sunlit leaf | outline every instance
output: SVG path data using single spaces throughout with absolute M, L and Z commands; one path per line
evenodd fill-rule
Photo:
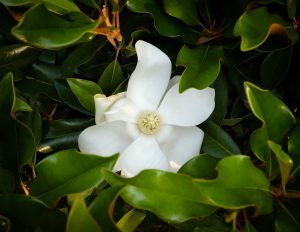
M 78 232 L 85 231 L 96 232 L 100 232 L 102 231 L 98 224 L 97 223 L 90 214 L 89 212 L 82 196 L 76 196 L 76 197 L 73 203 L 72 202 L 72 207 L 69 214 L 66 228 L 66 232 Z
M 135 209 L 133 209 L 127 213 L 118 221 L 117 225 L 120 229 L 123 232 L 134 232 L 135 230 L 144 219 L 145 219 L 146 213 L 142 211 Z

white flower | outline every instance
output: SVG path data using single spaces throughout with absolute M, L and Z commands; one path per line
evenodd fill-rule
M 186 162 L 193 157 L 199 154 L 204 134 L 196 125 L 206 120 L 213 111 L 215 104 L 214 100 L 215 92 L 213 88 L 206 88 L 202 90 L 191 88 L 179 94 L 179 77 L 173 77 L 170 82 L 171 68 L 171 61 L 162 51 L 150 44 L 143 41 L 138 41 L 135 46 L 137 51 L 138 61 L 137 65 L 129 80 L 127 92 L 106 100 L 104 95 L 95 96 L 96 112 L 96 125 L 87 128 L 80 134 L 78 142 L 80 150 L 85 153 L 90 153 L 102 156 L 109 156 L 120 151 L 120 156 L 114 170 L 121 170 L 122 174 L 129 177 L 137 174 L 144 169 L 156 169 L 176 171 Z

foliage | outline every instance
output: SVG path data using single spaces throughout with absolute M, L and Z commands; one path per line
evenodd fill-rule
M 192 0 L 188 1 L 170 0 L 54 0 L 0 0 L 0 173 L 0 231 L 211 231 L 300 231 L 300 116 L 299 71 L 300 47 L 299 33 L 300 15 L 300 2 L 296 0 L 242 0 Z M 111 171 L 119 155 L 104 158 L 77 152 L 77 139 L 80 132 L 94 123 L 94 94 L 101 93 L 107 96 L 123 91 L 137 61 L 133 45 L 139 38 L 151 43 L 163 50 L 171 59 L 173 64 L 172 75 L 181 75 L 180 92 L 190 88 L 201 89 L 211 85 L 216 91 L 216 108 L 208 121 L 199 126 L 205 133 L 201 154 L 188 162 L 176 173 L 153 170 L 146 170 L 132 178 L 124 178 Z

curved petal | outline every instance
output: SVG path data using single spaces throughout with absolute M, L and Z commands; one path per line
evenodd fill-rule
M 162 124 L 167 124 L 181 126 L 194 126 L 199 124 L 207 119 L 213 111 L 215 104 L 214 98 L 215 96 L 215 90 L 209 87 L 201 90 L 198 90 L 193 88 L 189 89 L 182 93 L 179 93 L 179 83 L 177 83 L 168 91 L 157 111 L 161 119 Z
M 94 95 L 95 107 L 95 120 L 96 124 L 100 124 L 104 122 L 105 120 L 105 111 L 107 111 L 111 105 L 119 99 L 125 97 L 125 92 L 124 92 L 114 95 L 110 95 L 112 96 L 107 97 L 103 94 L 98 94 Z
M 172 172 L 177 172 L 180 167 L 189 160 L 199 154 L 204 135 L 203 131 L 196 127 L 187 127 L 167 126 L 163 126 L 157 136 L 157 140 L 161 149 L 166 156 L 169 162 L 169 170 L 174 171 Z
M 153 169 L 168 170 L 168 163 L 167 159 L 160 149 L 156 140 L 154 136 L 148 136 L 140 135 L 137 139 L 122 152 L 120 157 L 116 165 L 116 166 L 120 168 L 122 173 L 123 174 L 128 177 L 135 176 L 141 171 L 145 169 Z
M 122 98 L 115 102 L 116 103 L 112 105 L 109 110 L 105 112 L 106 120 L 110 122 L 113 121 L 123 121 L 127 122 L 136 123 L 138 122 L 138 119 L 141 113 L 141 111 L 130 99 L 126 98 Z
M 142 41 L 138 41 L 135 45 L 138 59 L 137 65 L 129 80 L 127 92 L 127 97 L 132 100 L 135 104 L 145 111 L 152 111 L 156 110 L 166 89 L 167 88 L 171 73 L 171 62 L 167 55 L 160 50 L 154 46 L 146 42 Z
M 97 125 L 89 127 L 82 132 L 79 136 L 78 141 L 78 145 L 81 152 L 86 153 L 95 154 L 101 156 L 110 156 L 115 153 L 124 151 L 123 150 L 136 138 L 132 138 L 137 134 L 132 134 L 129 128 L 127 128 L 131 125 L 121 122 L 113 122 L 109 123 L 104 123 L 101 125 Z

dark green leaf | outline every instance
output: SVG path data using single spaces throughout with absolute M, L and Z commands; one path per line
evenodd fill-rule
M 262 85 L 266 88 L 273 88 L 275 87 L 282 81 L 289 69 L 292 56 L 292 48 L 290 47 L 285 49 L 272 52 L 268 55 L 267 55 L 262 63 L 260 70 L 260 74 L 262 82 Z
M 102 93 L 102 90 L 99 85 L 92 81 L 81 79 L 72 78 L 68 78 L 67 81 L 72 91 L 75 95 L 82 106 L 91 112 L 95 112 L 94 95 L 97 94 Z
M 300 166 L 300 155 L 299 157 L 300 151 L 300 123 L 298 122 L 291 132 L 290 137 L 288 143 L 288 147 L 289 153 L 293 161 L 294 165 L 294 170 L 297 171 L 299 170 Z
M 75 3 L 71 0 L 43 0 L 44 5 L 45 5 L 48 10 L 54 12 L 58 14 L 64 14 L 69 13 L 73 11 L 78 12 L 80 12 L 80 10 Z
M 107 41 L 105 37 L 101 37 L 99 38 L 87 43 L 84 43 L 80 45 L 70 53 L 64 61 L 61 67 L 62 73 L 67 76 L 71 76 L 72 75 L 76 68 L 92 59 L 94 56 L 98 51 L 100 49 L 105 45 L 106 41 Z
M 269 13 L 266 7 L 260 7 L 253 10 L 247 11 L 240 17 L 236 23 L 234 28 L 234 32 L 235 36 L 241 36 L 241 45 L 240 47 L 242 51 L 246 51 L 254 49 L 258 47 L 264 43 L 271 34 L 280 34 L 287 37 L 291 42 L 295 42 L 297 38 L 297 34 L 293 31 L 291 29 L 290 25 L 278 15 Z
M 180 19 L 188 25 L 199 25 L 200 23 L 198 16 L 197 1 L 193 0 L 190 0 L 187 5 L 186 2 L 179 0 L 164 0 L 164 8 L 167 13 L 172 16 Z
M 276 231 L 281 232 L 287 231 L 292 232 L 298 232 L 300 229 L 300 223 L 295 217 L 283 203 L 277 200 L 276 199 L 274 206 L 276 214 L 275 223 L 275 225 Z
M 1 1 L 4 5 L 11 6 L 20 6 L 30 4 L 32 4 L 36 1 L 34 0 L 1 0 L 0 3 Z
M 31 44 L 39 47 L 51 49 L 64 47 L 75 43 L 79 41 L 83 42 L 82 39 L 89 41 L 94 37 L 90 33 L 98 26 L 99 22 L 98 20 L 94 21 L 86 19 L 88 18 L 81 12 L 80 19 L 85 17 L 86 21 L 84 22 L 80 21 L 76 18 L 72 21 L 65 20 L 57 15 L 48 11 L 43 4 L 39 4 L 29 9 L 24 15 L 22 20 L 19 24 L 12 29 L 13 35 L 22 40 Z
M 195 48 L 188 48 L 187 46 L 183 46 L 180 51 L 177 57 L 176 66 L 185 66 L 185 70 L 182 75 L 180 83 L 179 91 L 182 92 L 189 88 L 193 88 L 202 89 L 207 87 L 215 81 L 218 76 L 220 72 L 221 66 L 220 60 L 223 54 L 223 50 L 221 46 L 205 45 L 201 45 Z
M 230 135 L 225 132 L 222 128 L 212 122 L 208 121 L 200 125 L 201 128 L 204 132 L 204 138 L 202 146 L 202 150 L 207 153 L 215 157 L 220 158 L 230 155 L 234 154 L 238 154 L 240 153 L 240 149 L 239 148 L 230 136 Z
M 15 178 L 13 173 L 10 171 L 6 169 L 0 167 L 0 193 L 11 193 L 15 190 L 16 184 Z
M 106 95 L 108 96 L 112 94 L 124 80 L 124 79 L 120 64 L 116 61 L 114 61 L 110 63 L 104 71 L 101 76 L 98 83 L 101 88 Z
M 47 157 L 37 164 L 36 169 L 36 174 L 37 178 L 31 183 L 30 188 L 31 194 L 39 198 L 49 205 L 54 205 L 59 198 L 67 194 L 84 192 L 94 187 L 103 181 L 101 170 L 103 168 L 107 168 L 112 169 L 116 161 L 118 156 L 116 155 L 109 157 L 103 157 L 92 155 L 88 155 L 80 153 L 74 150 L 64 150 L 66 151 L 61 151 Z
M 76 196 L 74 202 L 72 203 L 72 207 L 70 212 L 68 218 L 66 229 L 66 232 L 80 232 L 84 231 L 95 232 L 100 232 L 102 231 L 98 224 L 97 223 L 90 214 L 85 204 L 85 202 L 82 196 Z
M 172 17 L 168 16 L 160 6 L 158 2 L 154 0 L 128 0 L 126 4 L 131 11 L 142 13 L 148 13 L 152 15 L 154 19 L 156 30 L 161 34 L 165 36 L 171 37 L 175 37 L 180 36 L 186 43 L 193 44 L 197 39 L 198 33 L 189 28 L 183 23 L 179 20 Z
M 4 215 L 11 220 L 12 231 L 35 231 L 39 230 L 47 232 L 51 232 L 55 231 L 59 232 L 63 232 L 65 228 L 66 218 L 64 213 L 57 209 L 51 209 L 45 206 L 45 204 L 35 198 L 31 196 L 20 195 L 0 195 L 0 211 L 2 215 Z

